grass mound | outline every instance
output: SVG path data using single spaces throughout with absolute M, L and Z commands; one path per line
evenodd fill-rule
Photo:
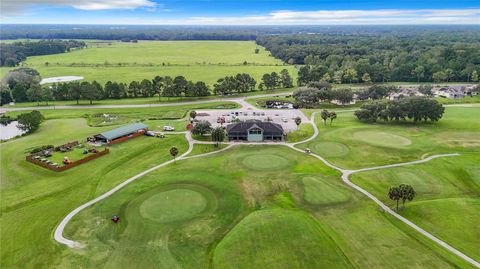
M 187 189 L 174 189 L 172 190 L 166 191 L 153 195 L 145 200 L 140 207 L 140 214 L 144 217 L 157 222 L 164 223 L 188 219 L 194 217 L 205 209 L 207 205 L 207 200 L 202 194 L 196 191 Z
M 248 168 L 256 170 L 273 170 L 278 169 L 285 168 L 289 165 L 289 161 L 286 159 L 282 157 L 276 155 L 270 154 L 257 154 L 255 155 L 250 155 L 245 158 L 242 160 L 242 164 L 246 166 Z
M 315 205 L 337 203 L 345 202 L 350 199 L 350 195 L 346 191 L 342 191 L 338 186 L 335 186 L 327 181 L 319 178 L 311 177 L 306 177 L 302 179 L 304 187 L 304 198 L 307 202 Z
M 346 268 L 350 267 L 347 259 L 319 223 L 307 215 L 298 211 L 281 209 L 260 210 L 252 213 L 235 226 L 217 246 L 214 252 L 213 263 L 213 268 Z
M 353 138 L 367 143 L 379 146 L 388 147 L 393 147 L 395 148 L 407 146 L 411 144 L 411 140 L 407 138 L 397 135 L 385 132 L 369 130 L 370 131 L 358 131 L 353 134 Z
M 316 142 L 311 145 L 311 149 L 323 156 L 328 157 L 338 157 L 346 155 L 349 153 L 349 148 L 345 145 L 341 143 L 325 141 L 326 142 Z

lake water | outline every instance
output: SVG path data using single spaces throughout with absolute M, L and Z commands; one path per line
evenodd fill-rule
M 24 132 L 17 127 L 18 122 L 16 121 L 12 121 L 12 122 L 5 126 L 0 124 L 0 140 L 7 140 L 19 135 L 23 134 Z

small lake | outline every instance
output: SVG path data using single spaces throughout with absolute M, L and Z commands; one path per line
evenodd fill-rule
M 18 122 L 16 121 L 12 121 L 12 122 L 5 126 L 0 124 L 0 140 L 7 140 L 19 135 L 23 134 L 24 132 L 17 127 Z

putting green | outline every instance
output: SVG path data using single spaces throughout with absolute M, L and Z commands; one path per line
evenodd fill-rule
M 287 167 L 289 163 L 290 162 L 286 159 L 282 157 L 276 155 L 270 154 L 258 154 L 254 155 L 250 155 L 246 157 L 242 160 L 242 164 L 246 166 L 248 168 L 256 170 L 273 170 Z
M 187 189 L 173 189 L 153 195 L 143 202 L 140 207 L 140 214 L 145 218 L 158 222 L 163 223 L 189 219 L 194 217 L 203 211 L 207 206 L 207 199 L 199 192 Z
M 312 143 L 310 147 L 314 152 L 326 157 L 338 157 L 343 156 L 348 154 L 349 150 L 349 148 L 345 145 L 341 143 L 335 142 L 330 142 L 326 141 L 324 142 L 318 142 Z
M 386 147 L 393 147 L 395 148 L 407 146 L 411 144 L 411 140 L 407 138 L 397 135 L 385 132 L 379 131 L 374 131 L 371 130 L 367 131 L 359 131 L 354 133 L 353 136 L 354 139 L 368 143 L 374 145 Z

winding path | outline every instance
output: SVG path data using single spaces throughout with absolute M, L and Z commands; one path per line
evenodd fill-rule
M 480 268 L 480 263 L 438 238 L 421 228 L 409 220 L 400 215 L 382 202 L 376 197 L 364 189 L 350 181 L 349 177 L 351 174 L 368 171 L 383 169 L 398 167 L 410 165 L 425 163 L 437 158 L 459 156 L 459 153 L 433 155 L 424 159 L 402 163 L 393 164 L 352 170 L 345 169 L 335 166 L 319 155 L 312 153 L 309 154 L 318 159 L 328 166 L 342 173 L 342 178 L 343 182 L 360 192 L 372 200 L 377 204 L 385 211 L 433 241 L 450 252 L 478 268 Z M 314 135 L 308 139 L 300 142 L 287 144 L 290 148 L 303 153 L 304 151 L 294 146 L 312 140 L 317 137 L 319 132 L 314 120 L 316 113 L 315 111 L 311 117 L 310 122 L 313 126 L 314 130 Z
M 360 192 L 372 200 L 377 204 L 385 211 L 450 252 L 476 267 L 480 269 L 480 263 L 466 255 L 450 245 L 426 231 L 407 219 L 395 212 L 373 195 L 364 189 L 349 180 L 350 175 L 356 173 L 374 170 L 385 169 L 410 165 L 425 163 L 437 158 L 458 156 L 458 153 L 435 155 L 416 161 L 372 167 L 353 170 L 344 169 L 334 165 L 319 155 L 310 152 L 310 155 L 318 159 L 328 166 L 342 173 L 341 177 L 344 183 Z M 66 226 L 73 217 L 81 211 L 86 208 L 110 196 L 130 183 L 149 173 L 174 162 L 175 160 L 170 160 L 142 172 L 130 178 L 119 184 L 112 189 L 94 199 L 83 204 L 72 211 L 63 219 L 57 227 L 54 233 L 54 239 L 58 242 L 72 248 L 82 247 L 80 243 L 66 238 L 62 235 Z M 299 144 L 311 141 L 317 137 L 319 133 L 318 128 L 315 123 L 315 116 L 318 112 L 313 112 L 309 121 L 313 126 L 314 134 L 307 139 L 299 142 L 291 143 L 239 143 L 227 142 L 228 146 L 219 150 L 207 153 L 191 156 L 187 156 L 192 150 L 194 144 L 211 144 L 214 142 L 198 141 L 194 140 L 189 132 L 179 132 L 176 134 L 184 134 L 189 144 L 188 150 L 177 158 L 176 160 L 180 160 L 208 156 L 227 150 L 236 145 L 281 145 L 286 146 L 296 151 L 304 153 L 302 149 L 294 147 Z

